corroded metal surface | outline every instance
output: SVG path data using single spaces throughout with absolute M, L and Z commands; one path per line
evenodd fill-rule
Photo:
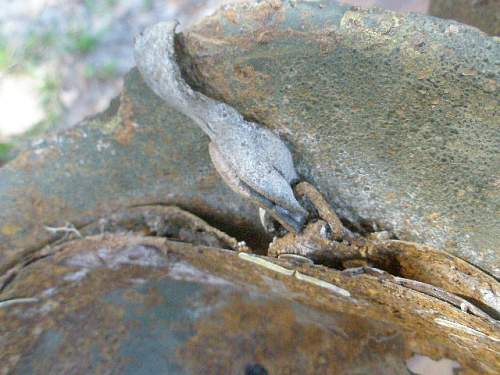
M 362 228 L 393 229 L 400 239 L 424 242 L 458 255 L 498 276 L 499 265 L 498 180 L 498 125 L 495 121 L 498 96 L 498 41 L 458 23 L 419 16 L 377 11 L 363 11 L 325 3 L 273 2 L 227 7 L 180 37 L 178 56 L 194 86 L 233 105 L 243 114 L 274 130 L 289 142 L 301 175 L 319 187 L 343 218 Z M 188 119 L 166 107 L 142 82 L 135 70 L 128 76 L 122 97 L 103 115 L 88 120 L 75 129 L 51 137 L 39 143 L 0 170 L 0 264 L 10 263 L 19 255 L 39 248 L 51 238 L 44 226 L 60 226 L 69 221 L 79 227 L 119 207 L 156 202 L 176 204 L 222 225 L 248 242 L 261 239 L 254 208 L 224 186 L 207 159 L 206 139 Z
M 381 10 L 360 10 L 327 2 L 291 2 L 269 1 L 228 6 L 181 35 L 179 49 L 188 78 L 202 91 L 235 107 L 248 118 L 269 127 L 289 142 L 300 174 L 320 188 L 342 217 L 367 226 L 393 229 L 399 238 L 426 243 L 446 249 L 495 274 L 500 275 L 498 203 L 499 199 L 499 152 L 498 93 L 500 42 L 475 29 L 455 22 L 413 14 L 405 15 Z
M 117 210 L 109 217 L 103 218 L 79 229 L 80 236 L 87 236 L 108 233 L 124 233 L 131 232 L 168 238 L 173 240 L 191 243 L 191 244 L 221 248 L 242 251 L 250 251 L 244 242 L 239 242 L 234 238 L 208 224 L 203 220 L 196 216 L 186 211 L 174 206 L 147 205 L 145 206 L 139 206 Z
M 299 180 L 290 152 L 282 140 L 270 130 L 255 123 L 247 121 L 231 106 L 208 97 L 192 89 L 183 78 L 175 56 L 175 33 L 177 22 L 161 22 L 147 28 L 135 40 L 135 58 L 138 68 L 149 87 L 168 104 L 194 121 L 210 139 L 209 151 L 213 163 L 220 175 L 233 190 L 264 208 L 289 230 L 299 232 L 306 220 L 307 213 L 296 200 L 291 185 Z
M 45 258 L 27 264 L 1 294 L 0 311 L 0 359 L 3 373 L 64 374 L 68 373 L 125 374 L 173 373 L 184 374 L 242 374 L 245 368 L 264 368 L 270 374 L 302 373 L 347 374 L 363 373 L 378 374 L 409 374 L 406 361 L 416 354 L 436 359 L 453 359 L 463 374 L 493 374 L 499 371 L 497 358 L 500 342 L 497 328 L 486 321 L 467 314 L 452 306 L 396 285 L 387 285 L 368 275 L 352 276 L 319 266 L 293 266 L 288 263 L 261 258 L 265 262 L 293 271 L 290 276 L 248 261 L 235 252 L 168 241 L 162 238 L 109 234 L 70 242 L 52 248 Z
M 288 258 L 278 259 L 249 254 L 238 239 L 261 239 L 254 208 L 229 191 L 216 176 L 207 159 L 206 139 L 187 119 L 162 104 L 132 70 L 122 96 L 108 111 L 72 130 L 46 138 L 0 170 L 0 373 L 68 374 L 139 374 L 162 373 L 197 374 L 318 374 L 409 374 L 423 356 L 467 374 L 499 374 L 499 322 L 472 312 L 462 302 L 419 291 L 424 281 L 463 295 L 481 308 L 498 300 L 498 282 L 489 276 L 470 278 L 478 269 L 426 246 L 380 239 L 372 243 L 343 229 L 333 211 L 317 209 L 339 242 L 336 262 L 368 261 L 392 273 L 387 275 L 341 271 Z M 354 228 L 391 226 L 400 238 L 414 238 L 446 246 L 484 268 L 496 273 L 497 228 L 493 211 L 498 198 L 494 145 L 497 125 L 491 122 L 498 78 L 490 63 L 499 52 L 494 40 L 459 24 L 412 15 L 360 11 L 316 2 L 285 4 L 276 1 L 228 8 L 180 38 L 179 49 L 186 72 L 209 94 L 222 98 L 288 140 L 301 167 L 301 174 L 314 182 L 327 197 L 301 192 L 318 206 L 333 202 Z M 46 246 L 59 231 L 95 236 Z M 209 219 L 209 224 L 175 207 L 156 207 L 151 203 L 175 203 Z M 296 250 L 305 244 L 291 235 L 281 240 Z M 234 238 L 210 226 L 221 223 L 233 230 Z M 312 225 L 319 234 L 324 226 L 320 219 Z M 174 242 L 154 235 L 171 237 L 192 243 Z
M 492 35 L 500 36 L 500 3 L 496 0 L 483 0 L 479 1 L 475 0 L 431 0 L 428 13 L 431 15 L 444 18 L 450 18 L 476 27 Z
M 68 222 L 81 227 L 121 207 L 154 203 L 172 203 L 196 213 L 252 244 L 258 243 L 266 237 L 260 233 L 256 208 L 226 187 L 213 168 L 208 157 L 207 139 L 189 119 L 171 109 L 155 96 L 143 82 L 137 71 L 133 70 L 126 78 L 124 91 L 107 112 L 95 118 L 89 119 L 73 129 L 51 136 L 37 143 L 0 170 L 0 270 L 23 255 L 39 248 L 55 237 L 44 227 L 49 226 L 59 227 Z
M 285 256 L 292 259 L 310 261 L 350 272 L 361 273 L 369 272 L 379 276 L 381 280 L 404 284 L 409 287 L 447 301 L 459 307 L 464 311 L 469 310 L 473 313 L 493 321 L 500 319 L 500 285 L 496 279 L 473 265 L 449 253 L 416 243 L 391 240 L 388 232 L 377 232 L 364 237 L 345 228 L 331 207 L 317 190 L 307 182 L 301 182 L 295 189 L 301 199 L 308 199 L 311 210 L 317 214 L 301 233 L 289 233 L 279 238 L 275 237 L 268 249 L 268 255 L 281 258 Z

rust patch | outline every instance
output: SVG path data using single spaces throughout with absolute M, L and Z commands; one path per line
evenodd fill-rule
M 270 78 L 270 75 L 255 70 L 253 66 L 249 65 L 243 65 L 239 64 L 234 67 L 234 72 L 237 80 L 245 84 L 249 84 L 258 80 L 264 80 Z
M 289 374 L 293 373 L 310 374 L 318 373 L 329 374 L 339 373 L 343 370 L 355 368 L 360 365 L 372 369 L 374 374 L 385 374 L 382 364 L 391 351 L 395 352 L 392 359 L 401 358 L 404 345 L 393 345 L 401 341 L 399 336 L 392 329 L 375 333 L 373 327 L 357 320 L 335 316 L 332 320 L 318 312 L 318 317 L 312 312 L 305 316 L 294 309 L 293 304 L 284 300 L 246 301 L 236 295 L 227 306 L 196 323 L 196 335 L 188 340 L 184 346 L 178 349 L 177 354 L 183 365 L 192 373 L 201 374 L 244 373 L 243 369 L 250 363 L 257 363 L 263 367 L 271 374 Z M 364 357 L 368 350 L 378 361 L 371 361 Z M 355 347 L 347 343 L 355 337 L 360 344 Z M 390 339 L 377 341 L 369 339 L 369 336 L 375 337 L 380 336 Z M 390 367 L 397 365 L 391 362 Z M 393 362 L 403 362 L 397 359 Z
M 288 276 L 273 273 L 242 260 L 233 252 L 152 238 L 127 235 L 108 235 L 73 241 L 53 249 L 56 253 L 25 268 L 16 279 L 2 294 L 2 298 L 23 295 L 40 296 L 47 288 L 63 285 L 51 298 L 53 310 L 41 316 L 39 323 L 51 322 L 72 332 L 89 332 L 85 327 L 72 328 L 71 313 L 84 314 L 87 327 L 102 328 L 103 324 L 109 332 L 119 328 L 118 337 L 127 333 L 128 328 L 120 323 L 122 311 L 115 305 L 113 310 L 103 312 L 106 316 L 91 313 L 109 305 L 93 306 L 100 297 L 118 288 L 130 288 L 130 279 L 164 277 L 165 268 L 144 268 L 129 264 L 116 271 L 98 263 L 82 281 L 64 281 L 65 276 L 79 269 L 68 265 L 68 259 L 82 259 L 105 248 L 107 256 L 131 246 L 152 246 L 171 259 L 187 262 L 197 268 L 255 292 L 254 297 L 240 296 L 237 291 L 224 301 L 225 305 L 202 316 L 194 325 L 195 334 L 176 353 L 184 366 L 196 373 L 239 373 L 248 363 L 258 362 L 273 374 L 302 373 L 316 373 L 313 368 L 319 368 L 321 373 L 336 373 L 361 363 L 370 367 L 362 373 L 385 374 L 400 374 L 404 368 L 398 367 L 391 372 L 385 370 L 387 365 L 400 366 L 404 364 L 403 359 L 417 353 L 435 358 L 445 357 L 455 359 L 468 369 L 470 374 L 494 373 L 495 363 L 496 327 L 447 304 L 398 285 L 392 285 L 369 275 L 352 276 L 320 266 L 295 266 L 296 270 L 305 275 L 317 278 L 349 290 L 353 299 L 339 299 L 324 289 Z M 167 303 L 153 290 L 150 296 L 140 296 L 128 292 L 125 297 L 149 306 Z M 22 328 L 27 326 L 26 321 L 7 319 L 0 310 L 0 317 L 8 333 L 23 332 Z M 89 342 L 94 342 L 96 337 L 107 345 L 105 336 L 81 335 L 81 348 L 87 352 Z M 31 341 L 22 346 L 10 335 L 9 342 L 17 342 L 10 354 L 28 353 Z M 67 363 L 75 361 L 74 353 L 57 353 L 58 358 L 68 358 Z M 111 350 L 110 365 L 124 359 Z M 291 265 L 268 257 L 271 261 L 286 267 Z M 455 327 L 471 327 L 470 331 L 460 331 Z M 74 298 L 76 285 L 79 289 L 78 298 Z M 441 322 L 450 322 L 455 325 L 442 326 Z M 435 317 L 442 317 L 439 324 L 435 322 Z M 487 364 L 490 370 L 485 370 L 481 363 Z M 297 347 L 304 356 L 297 356 Z M 470 340 L 475 340 L 475 345 L 469 346 Z M 202 365 L 211 370 L 202 371 Z M 1 350 L 0 359 L 5 359 Z
M 236 24 L 238 23 L 238 16 L 237 12 L 233 9 L 226 9 L 223 14 L 225 18 L 229 20 L 231 23 Z
M 146 296 L 143 301 L 144 303 L 144 307 L 148 309 L 150 309 L 163 304 L 168 303 L 157 288 L 155 287 L 154 287 L 149 290 L 147 295 Z
M 201 177 L 198 183 L 199 190 L 202 192 L 211 190 L 215 188 L 218 184 L 220 180 L 220 177 L 213 173 L 212 174 Z
M 15 168 L 28 172 L 32 172 L 36 171 L 47 163 L 56 160 L 59 155 L 60 157 L 60 151 L 58 151 L 56 147 L 52 146 L 47 146 L 49 147 L 27 151 L 20 154 L 12 161 L 10 165 Z
M 269 30 L 263 30 L 259 32 L 258 32 L 256 36 L 256 39 L 257 43 L 262 44 L 264 44 L 274 39 L 271 31 Z
M 119 128 L 115 134 L 116 141 L 122 145 L 127 145 L 131 143 L 134 137 L 136 130 L 136 125 L 134 121 L 134 109 L 132 101 L 125 92 L 121 97 L 121 101 L 119 111 L 118 111 L 122 124 Z

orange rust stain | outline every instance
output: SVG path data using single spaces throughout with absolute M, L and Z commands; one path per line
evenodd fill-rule
M 24 152 L 20 154 L 19 154 L 16 159 L 14 159 L 11 163 L 11 165 L 13 165 L 17 168 L 21 169 L 22 170 L 26 170 L 31 171 L 32 169 L 32 165 L 30 159 L 31 153 L 29 152 Z
M 211 190 L 218 186 L 221 182 L 220 178 L 217 174 L 213 173 L 212 174 L 202 177 L 198 182 L 198 186 L 201 191 L 206 191 Z
M 151 288 L 148 292 L 144 299 L 144 307 L 150 309 L 154 308 L 157 306 L 163 305 L 167 303 L 165 299 L 158 288 Z
M 397 199 L 398 195 L 396 192 L 388 192 L 386 195 L 386 199 L 392 201 L 396 199 Z
M 269 75 L 261 72 L 256 71 L 251 65 L 246 65 L 242 66 L 239 64 L 234 67 L 234 69 L 235 75 L 238 80 L 243 83 L 248 84 L 253 82 L 257 79 L 261 78 L 262 79 L 266 79 L 270 76 Z
M 265 44 L 269 42 L 273 39 L 273 34 L 271 30 L 262 30 L 257 33 L 256 39 L 257 43 L 261 44 Z
M 428 68 L 428 69 L 423 70 L 419 72 L 417 72 L 417 79 L 420 80 L 424 80 L 428 79 L 431 75 L 433 71 L 432 72 L 432 68 Z
M 497 86 L 498 84 L 495 80 L 491 79 L 489 79 L 485 81 L 484 89 L 488 92 L 494 92 L 497 90 Z
M 134 115 L 133 104 L 130 98 L 126 95 L 122 95 L 121 100 L 121 106 L 120 104 L 119 114 L 122 121 L 122 126 L 120 126 L 115 135 L 116 141 L 122 145 L 126 145 L 130 144 L 134 137 L 135 133 L 136 126 L 134 120 Z
M 134 136 L 135 131 L 133 125 L 132 127 L 128 126 L 124 126 L 119 130 L 115 136 L 116 141 L 122 145 L 126 145 L 130 144 Z
M 42 225 L 52 225 L 60 222 L 61 217 L 73 220 L 74 213 L 62 197 L 45 194 L 29 184 L 22 191 L 22 199 L 20 193 L 15 202 L 17 210 L 17 222 L 22 223 L 21 230 L 14 230 L 14 228 L 9 226 L 0 227 L 0 232 L 10 236 L 11 246 L 15 248 L 16 255 L 22 255 L 24 249 L 39 245 L 48 238 L 49 234 Z M 6 251 L 7 244 L 0 242 L 0 252 Z
M 259 99 L 263 99 L 270 95 L 272 88 L 270 84 L 270 75 L 257 71 L 250 65 L 242 65 L 238 64 L 233 68 L 235 79 L 245 85 L 240 89 L 239 96 L 244 99 L 248 99 L 252 100 Z M 248 107 L 248 102 L 243 106 Z M 224 98 L 226 101 L 230 98 Z
M 238 16 L 237 12 L 233 9 L 229 9 L 224 12 L 224 17 L 228 19 L 231 23 L 236 24 L 237 24 Z
M 281 0 L 267 0 L 267 2 L 272 9 L 277 10 L 281 8 L 283 4 Z
M 12 165 L 22 170 L 30 172 L 35 171 L 43 166 L 49 162 L 54 160 L 60 155 L 60 151 L 59 151 L 54 147 L 47 147 L 39 150 L 23 152 L 12 162 Z
M 428 222 L 434 222 L 440 220 L 442 216 L 441 214 L 437 212 L 434 212 L 425 217 Z
M 315 373 L 330 374 L 340 373 L 354 366 L 370 351 L 376 358 L 390 353 L 397 357 L 402 355 L 402 347 L 394 344 L 398 339 L 394 331 L 371 327 L 366 323 L 339 316 L 335 317 L 335 327 L 326 322 L 316 324 L 311 321 L 304 321 L 291 304 L 282 300 L 271 300 L 264 302 L 245 302 L 235 295 L 226 307 L 207 317 L 202 318 L 195 324 L 196 334 L 177 350 L 177 354 L 182 364 L 193 373 L 240 373 L 247 363 L 257 362 L 264 366 L 270 374 L 311 374 Z M 385 343 L 369 339 L 370 335 L 386 337 L 391 334 L 396 338 Z M 348 333 L 358 340 L 359 346 L 348 345 Z M 331 325 L 331 331 L 324 328 Z M 301 356 L 296 354 L 299 347 Z M 376 370 L 373 374 L 382 374 Z M 205 351 L 208 346 L 210 351 Z

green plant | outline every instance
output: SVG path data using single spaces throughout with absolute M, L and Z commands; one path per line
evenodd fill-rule
M 105 80 L 112 79 L 118 76 L 118 68 L 116 63 L 112 61 L 108 61 L 103 64 L 98 66 L 90 65 L 86 65 L 84 72 L 85 78 L 89 79 L 96 78 L 94 79 Z
M 154 4 L 153 0 L 143 0 L 143 8 L 148 11 L 151 11 L 153 9 L 154 5 Z
M 28 33 L 25 40 L 23 49 L 21 52 L 23 56 L 22 61 L 23 61 L 23 65 L 27 66 L 31 64 L 36 65 L 42 61 L 48 59 L 53 52 L 53 48 L 57 45 L 57 36 L 55 32 L 50 30 L 46 30 L 40 32 L 36 31 L 32 31 Z
M 117 76 L 118 74 L 118 67 L 116 63 L 112 61 L 108 61 L 100 67 L 99 72 L 100 77 L 105 78 L 112 78 Z
M 53 112 L 49 112 L 44 119 L 37 123 L 23 134 L 22 137 L 24 140 L 36 138 L 41 136 L 49 130 L 57 125 L 60 119 L 60 113 Z
M 11 159 L 10 151 L 12 150 L 13 147 L 14 146 L 8 143 L 0 143 L 0 165 Z
M 11 53 L 8 47 L 7 43 L 3 37 L 0 37 L 0 71 L 4 71 L 8 69 L 12 64 L 11 57 Z
M 106 2 L 108 7 L 112 8 L 116 6 L 120 1 L 121 0 L 107 0 Z
M 47 108 L 54 106 L 55 102 L 58 102 L 58 94 L 60 90 L 60 82 L 56 79 L 52 77 L 46 77 L 43 82 L 40 88 L 40 94 L 43 106 Z
M 69 44 L 69 48 L 72 52 L 76 52 L 82 54 L 87 54 L 93 51 L 98 47 L 99 39 L 97 35 L 88 32 L 83 30 L 77 30 L 79 31 L 72 32 L 68 34 Z
M 39 89 L 39 95 L 42 106 L 46 115 L 44 119 L 35 125 L 29 130 L 25 134 L 27 138 L 38 136 L 42 134 L 52 127 L 56 126 L 60 119 L 62 111 L 62 104 L 59 97 L 61 89 L 61 82 L 56 78 L 52 76 L 46 76 L 44 79 L 42 84 Z

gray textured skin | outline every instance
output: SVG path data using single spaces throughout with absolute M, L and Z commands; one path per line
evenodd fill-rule
M 291 153 L 279 137 L 269 130 L 251 122 L 246 121 L 239 112 L 227 104 L 219 102 L 193 90 L 184 80 L 175 59 L 174 40 L 176 22 L 162 22 L 148 28 L 135 39 L 135 58 L 138 68 L 149 87 L 161 98 L 194 121 L 210 139 L 210 156 L 218 172 L 233 190 L 251 199 L 266 210 L 289 230 L 297 232 L 301 230 L 308 213 L 302 208 L 295 198 L 291 185 L 299 180 L 293 164 Z

